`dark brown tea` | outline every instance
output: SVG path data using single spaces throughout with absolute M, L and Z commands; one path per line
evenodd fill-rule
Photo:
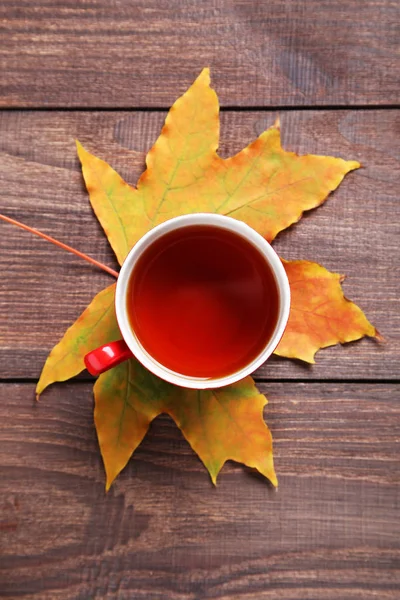
M 264 258 L 253 245 L 237 234 L 214 226 L 195 225 L 181 228 L 166 234 L 157 240 L 142 254 L 132 273 L 128 288 L 127 310 L 131 326 L 145 350 L 155 359 L 167 368 L 187 376 L 216 378 L 231 374 L 249 364 L 263 349 L 273 333 L 278 319 L 279 301 L 277 285 L 272 271 Z

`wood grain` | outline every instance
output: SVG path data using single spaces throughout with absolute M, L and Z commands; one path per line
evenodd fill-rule
M 360 160 L 364 168 L 349 175 L 324 206 L 306 215 L 301 222 L 280 235 L 274 244 L 277 251 L 287 259 L 304 258 L 320 262 L 333 271 L 345 273 L 348 277 L 344 285 L 345 293 L 361 306 L 388 341 L 385 345 L 369 340 L 321 351 L 317 356 L 317 365 L 310 367 L 273 357 L 258 373 L 258 377 L 319 379 L 330 378 L 358 379 L 396 379 L 399 374 L 400 329 L 398 303 L 400 292 L 399 254 L 400 205 L 398 200 L 400 147 L 399 124 L 400 110 L 339 111 L 281 111 L 283 144 L 286 149 L 304 153 L 330 154 Z M 143 168 L 145 153 L 155 140 L 166 114 L 147 112 L 18 112 L 0 112 L 0 211 L 36 227 L 111 266 L 117 266 L 107 241 L 90 208 L 74 147 L 74 138 L 78 138 L 88 149 L 108 161 L 131 183 L 135 183 Z M 110 277 L 49 244 L 11 226 L 0 223 L 0 266 L 3 276 L 0 298 L 0 378 L 37 378 L 48 352 L 96 293 L 112 281 Z M 276 112 L 228 112 L 221 113 L 221 152 L 225 157 L 238 151 L 274 121 Z
M 397 451 L 400 434 L 399 386 L 377 385 L 271 383 L 260 386 L 270 399 L 265 415 L 274 436 L 279 487 L 277 491 L 245 467 L 228 462 L 220 474 L 218 488 L 213 488 L 205 470 L 169 417 L 157 418 L 146 438 L 107 496 L 104 492 L 104 476 L 93 427 L 91 385 L 80 382 L 53 386 L 36 405 L 33 384 L 0 385 L 0 443 L 1 495 L 0 538 L 2 558 L 0 562 L 0 597 L 40 600 L 134 599 L 143 600 L 243 600 L 253 598 L 260 600 L 366 600 L 374 598 L 396 600 L 400 582 L 399 539 L 400 471 Z
M 233 155 L 275 121 L 277 113 L 267 107 L 316 108 L 281 111 L 283 147 L 301 153 L 329 154 L 359 160 L 364 168 L 349 175 L 325 205 L 279 236 L 274 246 L 285 259 L 308 258 L 347 275 L 345 294 L 359 304 L 388 341 L 380 345 L 370 340 L 321 351 L 313 368 L 274 357 L 256 373 L 260 389 L 270 398 L 264 414 L 273 434 L 279 486 L 277 491 L 251 470 L 228 461 L 214 489 L 204 468 L 169 417 L 159 417 L 108 495 L 94 428 L 91 384 L 83 379 L 50 387 L 37 404 L 34 400 L 34 385 L 48 352 L 96 293 L 113 280 L 81 261 L 15 228 L 0 222 L 0 499 L 0 597 L 12 600 L 397 600 L 400 587 L 400 467 L 398 459 L 400 434 L 399 378 L 400 334 L 399 205 L 400 111 L 382 107 L 398 104 L 400 62 L 398 58 L 399 4 L 390 0 L 269 0 L 169 0 L 4 0 L 0 5 L 0 106 L 11 110 L 0 111 L 0 212 L 26 222 L 116 268 L 111 249 L 90 208 L 75 152 L 74 138 L 115 167 L 133 185 L 143 170 L 145 154 L 157 137 L 168 106 L 186 89 L 204 66 L 211 66 L 213 83 L 223 107 L 255 109 L 221 112 L 221 155 Z M 346 106 L 346 110 L 315 110 L 324 107 Z
M 399 4 L 390 0 L 303 0 L 256 2 L 248 0 L 122 0 L 111 2 L 107 0 L 38 0 L 33 3 L 28 0 L 3 0 L 0 7 L 0 59 L 1 63 L 0 106 L 71 107 L 168 107 L 188 86 L 204 66 L 211 66 L 215 85 L 223 106 L 297 106 L 367 104 L 388 104 L 398 102 L 399 79 L 398 40 Z

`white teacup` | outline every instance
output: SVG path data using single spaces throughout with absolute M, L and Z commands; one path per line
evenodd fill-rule
M 289 315 L 290 305 L 290 288 L 285 270 L 279 258 L 269 243 L 259 234 L 243 222 L 226 216 L 207 213 L 196 213 L 171 219 L 153 228 L 142 237 L 130 251 L 123 264 L 117 281 L 115 303 L 117 320 L 123 339 L 116 342 L 111 342 L 85 355 L 85 365 L 91 374 L 97 375 L 134 356 L 150 371 L 159 377 L 173 384 L 187 388 L 202 389 L 222 387 L 238 381 L 253 372 L 268 359 L 278 344 L 284 332 Z M 137 262 L 144 252 L 157 240 L 166 234 L 178 229 L 195 225 L 218 227 L 235 233 L 254 246 L 266 262 L 266 267 L 274 274 L 279 300 L 279 309 L 275 327 L 272 334 L 266 339 L 263 349 L 253 360 L 235 372 L 221 377 L 194 377 L 185 375 L 166 367 L 149 354 L 140 342 L 130 322 L 127 309 L 127 295 L 130 278 Z

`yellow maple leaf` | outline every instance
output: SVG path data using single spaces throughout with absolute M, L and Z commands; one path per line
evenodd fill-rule
M 281 231 L 300 219 L 303 212 L 320 205 L 350 171 L 359 167 L 359 163 L 326 156 L 300 155 L 282 150 L 278 123 L 233 157 L 224 160 L 217 155 L 219 135 L 219 109 L 217 96 L 211 88 L 208 69 L 204 69 L 192 86 L 171 108 L 160 136 L 147 155 L 146 169 L 135 188 L 130 186 L 105 162 L 90 153 L 78 142 L 77 148 L 92 206 L 121 264 L 132 247 L 149 229 L 172 217 L 195 212 L 215 212 L 243 220 L 270 241 Z M 263 420 L 263 408 L 268 400 L 258 393 L 251 378 L 219 390 L 195 391 L 175 387 L 157 378 L 133 359 L 100 376 L 95 385 L 95 422 L 107 476 L 107 490 L 145 435 L 151 421 L 163 411 L 172 417 L 207 468 L 214 483 L 225 461 L 231 458 L 257 469 L 276 486 L 276 477 L 273 466 L 271 434 Z M 339 276 L 330 273 L 318 265 L 304 261 L 284 262 L 292 292 L 292 308 L 287 329 L 276 351 L 279 355 L 313 362 L 315 351 L 326 346 L 377 334 L 360 309 L 345 299 L 341 290 Z M 68 379 L 84 369 L 83 356 L 97 346 L 120 337 L 113 306 L 115 285 L 98 295 L 53 350 L 46 362 L 37 389 L 38 394 L 53 382 Z

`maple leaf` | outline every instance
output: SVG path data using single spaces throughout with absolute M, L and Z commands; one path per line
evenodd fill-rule
M 89 348 L 93 349 L 111 341 L 117 340 L 121 338 L 115 314 L 114 303 L 116 283 L 97 294 L 90 304 L 76 321 L 67 331 L 60 342 L 52 350 L 47 359 L 36 388 L 37 395 L 41 394 L 51 383 L 58 381 L 65 381 L 77 375 L 85 369 L 84 358 Z
M 106 490 L 125 466 L 132 454 L 144 437 L 152 420 L 161 413 L 169 414 L 209 471 L 212 481 L 216 483 L 217 476 L 226 460 L 231 459 L 257 469 L 275 485 L 277 484 L 272 457 L 272 437 L 263 419 L 263 408 L 267 402 L 266 398 L 258 392 L 251 377 L 224 388 L 209 390 L 198 390 L 179 388 L 160 379 L 146 370 L 137 360 L 132 359 L 99 376 L 94 388 L 95 398 L 95 421 L 99 443 L 107 475 Z
M 306 261 L 282 261 L 288 277 L 291 291 L 291 307 L 288 323 L 283 336 L 274 353 L 283 357 L 300 359 L 309 363 L 314 363 L 314 357 L 317 350 L 336 344 L 354 341 L 364 336 L 380 337 L 375 328 L 369 323 L 361 309 L 352 302 L 345 298 L 340 284 L 344 276 L 330 272 L 320 265 Z
M 300 156 L 282 149 L 278 124 L 272 127 L 234 157 L 222 160 L 217 153 L 219 134 L 219 109 L 217 96 L 210 87 L 209 70 L 205 68 L 192 86 L 170 109 L 160 136 L 146 157 L 146 169 L 135 188 L 127 184 L 107 163 L 88 152 L 78 141 L 77 148 L 91 204 L 121 265 L 132 247 L 149 229 L 174 216 L 197 212 L 217 212 L 245 221 L 270 241 L 281 231 L 300 219 L 304 211 L 320 205 L 350 171 L 359 167 L 359 163 L 326 156 Z M 145 435 L 151 421 L 162 412 L 170 415 L 207 468 L 214 483 L 225 461 L 231 459 L 255 468 L 277 485 L 273 466 L 271 434 L 263 420 L 263 408 L 267 401 L 257 390 L 251 378 L 218 390 L 195 391 L 176 387 L 159 379 L 133 359 L 100 376 L 94 387 L 96 428 L 107 477 L 107 490 Z M 344 298 L 340 284 L 340 277 L 315 264 L 304 261 L 283 262 L 291 285 L 292 303 L 288 326 L 276 351 L 278 355 L 313 362 L 315 353 L 319 348 L 377 334 L 360 309 Z M 84 369 L 83 356 L 97 346 L 120 337 L 114 310 L 115 285 L 101 291 L 49 355 L 37 386 L 38 395 L 53 382 L 68 379 Z
M 360 166 L 358 162 L 323 156 L 299 156 L 281 149 L 279 126 L 271 127 L 247 147 L 232 158 L 222 159 L 216 153 L 219 137 L 219 108 L 217 96 L 211 88 L 208 69 L 204 69 L 193 85 L 170 109 L 160 136 L 148 153 L 146 159 L 147 168 L 140 178 L 136 189 L 130 186 L 104 161 L 91 154 L 78 142 L 77 148 L 91 204 L 121 264 L 132 247 L 150 228 L 176 216 L 197 212 L 215 212 L 243 220 L 270 242 L 282 230 L 299 220 L 303 212 L 320 205 L 339 184 L 348 172 Z

